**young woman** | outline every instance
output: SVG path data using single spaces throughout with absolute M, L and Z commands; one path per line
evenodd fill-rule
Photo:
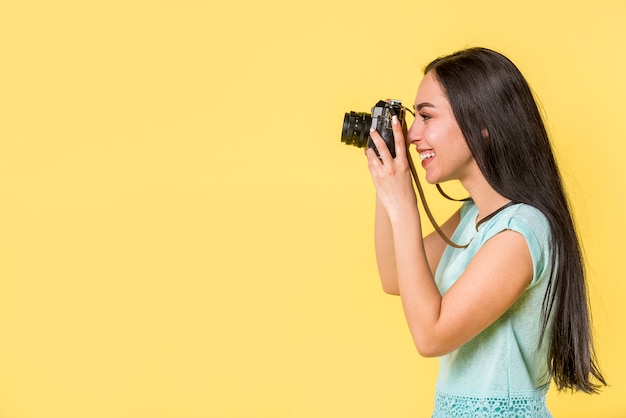
M 579 243 L 545 127 L 527 82 L 512 61 L 495 51 L 473 47 L 433 61 L 427 66 L 415 100 L 416 119 L 405 137 L 401 122 L 394 116 L 395 159 L 376 130 L 370 133 L 381 157 L 371 149 L 366 150 L 369 168 L 376 190 L 375 240 L 378 266 L 383 288 L 388 293 L 400 295 L 408 326 L 420 355 L 441 357 L 433 417 L 550 417 L 544 400 L 552 378 L 559 390 L 570 389 L 594 394 L 605 382 L 594 357 L 583 264 Z M 458 179 L 472 198 L 440 227 L 461 249 L 449 245 L 436 233 L 423 238 L 421 224 L 405 146 L 414 144 L 430 184 Z

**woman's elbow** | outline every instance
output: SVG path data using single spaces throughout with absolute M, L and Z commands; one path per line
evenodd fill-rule
M 439 357 L 442 355 L 436 348 L 429 345 L 420 345 L 416 344 L 417 352 L 418 350 L 419 355 L 426 358 L 430 358 Z
M 381 280 L 382 288 L 383 292 L 389 295 L 398 296 L 400 295 L 399 288 L 397 282 L 393 281 L 389 281 Z
M 415 339 L 414 343 L 417 350 L 420 356 L 428 358 L 439 357 L 446 355 L 453 351 L 450 347 L 440 344 L 432 338 L 424 339 L 421 340 Z
M 455 349 L 454 344 L 449 335 L 441 330 L 437 322 L 428 324 L 423 321 L 418 324 L 414 324 L 414 326 L 410 327 L 412 339 L 417 350 L 420 356 L 428 358 L 440 357 L 449 353 Z

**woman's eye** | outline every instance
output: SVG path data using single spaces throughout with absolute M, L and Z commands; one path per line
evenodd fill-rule
M 426 121 L 431 118 L 430 116 L 426 114 L 420 113 L 420 117 L 421 117 L 423 121 Z

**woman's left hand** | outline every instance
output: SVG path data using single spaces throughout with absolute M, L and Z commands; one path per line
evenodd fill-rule
M 378 196 L 386 210 L 392 222 L 399 219 L 408 211 L 416 210 L 417 206 L 415 191 L 413 187 L 407 153 L 407 149 L 402 125 L 396 116 L 392 118 L 392 126 L 396 156 L 393 158 L 384 140 L 377 131 L 371 131 L 370 135 L 379 153 L 380 157 L 370 148 L 365 149 L 368 160 L 368 165 Z

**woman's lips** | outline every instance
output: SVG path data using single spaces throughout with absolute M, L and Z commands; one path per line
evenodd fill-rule
M 422 164 L 423 168 L 424 167 L 432 161 L 432 160 L 436 155 L 436 153 L 432 150 L 420 150 L 419 152 L 419 156 L 421 160 Z

